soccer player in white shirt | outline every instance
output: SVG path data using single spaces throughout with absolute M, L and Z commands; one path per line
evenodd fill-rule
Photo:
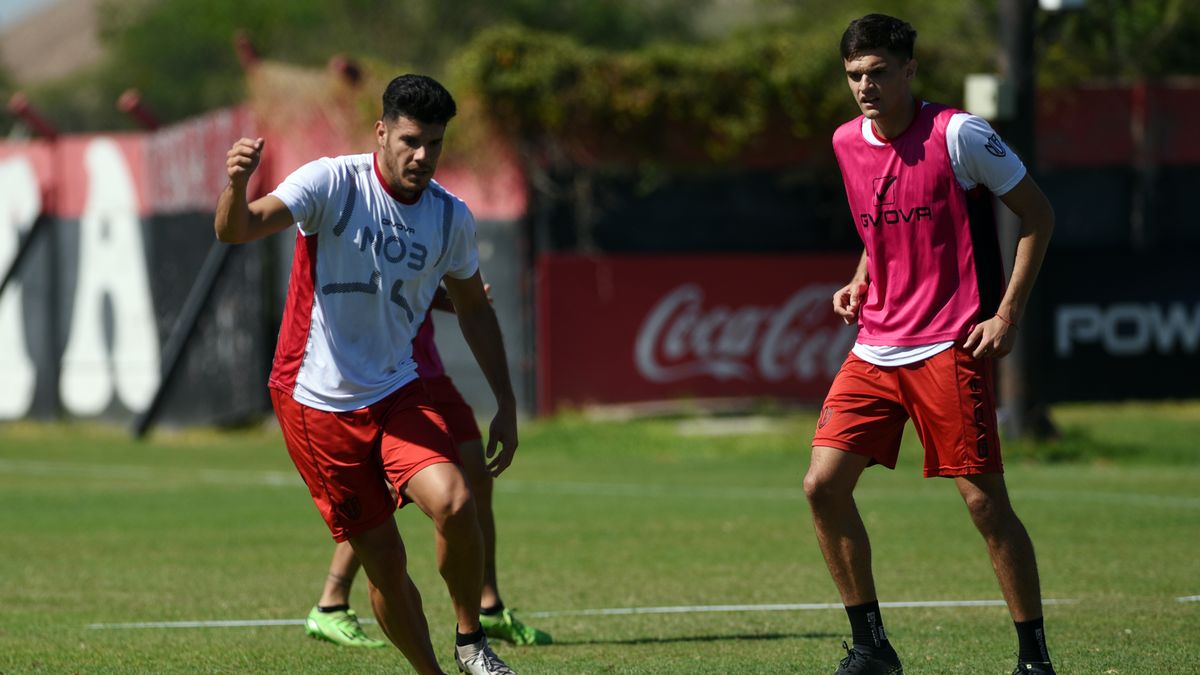
M 369 578 L 372 607 L 383 631 L 420 673 L 440 673 L 417 589 L 406 571 L 406 552 L 392 516 L 398 502 L 389 495 L 388 483 L 396 490 L 400 507 L 414 501 L 435 523 L 438 566 L 449 590 L 458 623 L 455 658 L 461 670 L 477 674 L 513 672 L 490 650 L 478 619 L 483 566 L 482 540 L 471 491 L 460 469 L 457 451 L 441 416 L 433 409 L 416 373 L 411 344 L 441 281 L 456 309 L 461 329 L 496 397 L 498 410 L 491 424 L 487 452 L 489 473 L 497 477 L 511 462 L 517 447 L 516 409 L 499 327 L 481 281 L 472 216 L 467 206 L 433 180 L 448 123 L 457 111 L 452 97 L 438 82 L 425 76 L 405 75 L 393 79 L 383 94 L 383 113 L 375 128 L 379 148 L 375 153 L 319 159 L 300 168 L 270 194 L 249 203 L 246 184 L 262 158 L 263 140 L 242 138 L 228 150 L 227 167 L 230 182 L 219 198 L 214 226 L 219 241 L 246 243 L 297 225 L 296 245 L 287 300 L 269 385 L 288 451 L 336 541 L 350 541 Z

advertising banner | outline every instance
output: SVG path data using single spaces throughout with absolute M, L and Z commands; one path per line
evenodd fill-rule
M 537 264 L 538 330 L 538 399 L 540 412 L 582 405 L 689 398 L 763 397 L 819 403 L 853 343 L 857 329 L 846 326 L 832 311 L 832 295 L 852 277 L 859 256 L 851 254 L 821 255 L 706 255 L 593 257 L 570 255 L 545 255 Z
M 1195 253 L 1179 251 L 1147 255 L 1053 252 L 1037 281 L 1046 307 L 1044 338 L 1037 351 L 1045 363 L 1041 384 L 1045 398 L 1052 401 L 1193 398 L 1200 396 L 1200 284 L 1196 283 Z

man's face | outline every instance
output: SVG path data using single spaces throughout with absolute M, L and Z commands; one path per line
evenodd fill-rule
M 393 190 L 406 197 L 416 196 L 427 187 L 436 169 L 442 148 L 446 124 L 424 123 L 401 115 L 395 122 L 377 121 L 376 129 L 380 150 L 381 172 Z
M 844 62 L 848 85 L 863 115 L 872 120 L 894 114 L 911 104 L 911 82 L 916 71 L 916 59 L 905 60 L 885 50 L 872 50 L 855 54 Z

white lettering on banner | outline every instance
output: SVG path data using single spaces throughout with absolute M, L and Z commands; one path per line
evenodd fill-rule
M 769 383 L 792 378 L 804 380 L 835 375 L 854 341 L 855 331 L 828 324 L 830 299 L 840 285 L 814 284 L 798 290 L 779 307 L 744 306 L 735 308 L 716 306 L 706 310 L 703 306 L 704 290 L 696 284 L 684 284 L 671 291 L 652 308 L 639 330 L 635 342 L 635 363 L 638 373 L 651 382 L 671 382 L 699 376 L 710 376 L 720 381 L 753 379 L 756 375 Z
M 1072 356 L 1076 345 L 1092 343 L 1102 345 L 1106 352 L 1114 356 L 1140 356 L 1154 351 L 1166 355 L 1176 351 L 1194 355 L 1200 348 L 1200 302 L 1190 306 L 1180 301 L 1165 305 L 1154 303 L 1128 303 L 1114 304 L 1106 308 L 1093 304 L 1065 305 L 1057 307 L 1055 321 L 1056 328 L 1055 341 L 1057 355 L 1061 357 Z
M 60 394 L 64 407 L 71 413 L 82 416 L 100 414 L 112 400 L 114 390 L 121 401 L 130 411 L 139 412 L 149 404 L 160 380 L 160 354 L 133 179 L 118 146 L 112 140 L 98 138 L 85 149 L 84 160 L 88 177 L 87 198 L 80 221 L 78 274 L 70 331 L 62 363 Z M 113 333 L 111 350 L 105 337 L 104 314 L 105 298 L 112 310 Z
M 209 211 L 212 207 L 212 195 L 219 194 L 227 180 L 224 149 L 229 139 L 235 139 L 248 133 L 238 128 L 241 120 L 235 109 L 225 109 L 167 127 L 145 137 L 145 156 L 147 165 L 157 168 L 145 174 L 146 194 L 154 197 L 152 211 L 157 214 L 193 211 Z
M 36 381 L 36 367 L 28 353 L 25 337 L 21 284 L 14 278 L 0 299 L 0 383 L 0 419 L 13 419 L 25 416 L 32 406 Z M 0 161 L 0 275 L 5 274 L 19 250 L 20 234 L 28 230 L 41 211 L 41 193 L 35 172 L 28 159 L 20 157 Z

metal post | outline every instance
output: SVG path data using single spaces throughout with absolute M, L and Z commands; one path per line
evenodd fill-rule
M 166 393 L 184 356 L 188 342 L 195 333 L 198 321 L 212 295 L 229 255 L 230 247 L 220 242 L 214 242 L 176 320 L 171 333 L 163 349 L 162 374 L 158 387 L 149 405 L 135 417 L 132 427 L 133 436 L 142 439 L 154 422 Z
M 1037 0 L 999 0 L 1000 73 L 1011 85 L 1014 115 L 1002 128 L 1006 143 L 1017 152 L 1031 174 L 1036 174 L 1036 131 L 1034 32 Z M 1001 362 L 999 375 L 1002 424 L 1007 435 L 1011 437 L 1043 436 L 1054 432 L 1044 405 L 1036 394 L 1037 380 L 1036 347 L 1042 326 L 1039 317 L 1038 292 L 1035 284 L 1013 351 Z M 997 220 L 1004 241 L 1015 241 L 1019 223 L 1015 215 L 1005 208 L 998 208 Z

